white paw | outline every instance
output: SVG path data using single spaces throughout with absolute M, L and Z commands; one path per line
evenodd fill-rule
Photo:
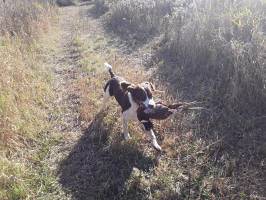
M 161 151 L 163 149 L 158 145 L 157 141 L 152 141 L 152 144 L 154 148 L 158 151 Z

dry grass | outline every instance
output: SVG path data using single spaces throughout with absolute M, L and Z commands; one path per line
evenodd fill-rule
M 38 28 L 20 28 L 32 23 L 26 23 L 31 17 L 24 17 L 25 24 L 19 28 L 6 28 L 0 39 L 0 78 L 0 120 L 1 148 L 0 171 L 0 199 L 22 199 L 53 198 L 52 192 L 59 199 L 70 198 L 64 194 L 61 185 L 74 199 L 262 199 L 266 197 L 265 190 L 265 120 L 265 14 L 265 4 L 255 3 L 251 5 L 241 4 L 246 1 L 224 4 L 217 1 L 197 1 L 197 8 L 184 4 L 180 6 L 180 1 L 169 10 L 169 1 L 156 0 L 154 6 L 147 6 L 146 3 L 129 1 L 130 5 L 120 1 L 116 4 L 110 4 L 110 18 L 113 23 L 125 17 L 128 22 L 114 25 L 124 35 L 138 30 L 134 39 L 141 40 L 150 35 L 151 30 L 162 33 L 161 40 L 153 46 L 154 54 L 152 65 L 157 67 L 144 70 L 131 57 L 110 48 L 108 39 L 101 35 L 78 33 L 72 44 L 73 52 L 79 52 L 79 66 L 82 72 L 78 80 L 78 86 L 81 93 L 79 108 L 84 133 L 69 154 L 59 165 L 58 171 L 61 187 L 54 176 L 54 169 L 43 158 L 49 157 L 50 145 L 57 144 L 59 138 L 51 136 L 46 116 L 49 112 L 49 103 L 53 98 L 49 84 L 51 77 L 44 67 L 41 56 L 43 47 L 48 47 L 50 39 L 41 43 L 35 37 L 41 33 Z M 155 122 L 155 133 L 164 152 L 158 153 L 152 148 L 149 140 L 138 123 L 130 123 L 129 130 L 133 139 L 124 142 L 120 120 L 121 110 L 114 100 L 110 101 L 106 112 L 99 113 L 104 84 L 109 79 L 109 75 L 102 66 L 106 60 L 112 65 L 116 73 L 135 83 L 150 80 L 161 90 L 169 91 L 166 95 L 155 94 L 157 98 L 170 102 L 186 99 L 202 100 L 207 111 L 179 113 L 165 121 Z M 40 12 L 42 19 L 32 17 L 33 25 L 49 24 L 44 12 Z M 126 14 L 118 5 L 129 6 Z M 30 154 L 25 154 L 25 146 L 32 149 Z M 156 16 L 165 16 L 166 23 Z M 13 24 L 10 16 L 7 24 Z M 136 36 L 142 31 L 145 36 Z M 166 12 L 159 9 L 166 7 Z
M 75 0 L 56 0 L 56 4 L 61 7 L 67 6 L 71 6 L 75 5 L 76 1 L 75 3 Z
M 157 76 L 162 80 L 169 82 L 172 92 L 177 91 L 184 98 L 201 100 L 209 108 L 209 113 L 203 113 L 195 119 L 199 124 L 198 134 L 206 140 L 215 142 L 218 138 L 222 140 L 219 148 L 214 151 L 214 163 L 209 163 L 219 168 L 219 176 L 226 180 L 230 180 L 226 185 L 236 185 L 230 189 L 225 189 L 228 194 L 235 195 L 239 198 L 255 198 L 256 195 L 265 197 L 263 190 L 265 179 L 260 179 L 261 176 L 265 176 L 262 165 L 265 161 L 265 151 L 260 149 L 265 147 L 265 123 L 261 122 L 265 120 L 266 108 L 265 86 L 266 82 L 265 65 L 265 26 L 265 15 L 264 11 L 266 4 L 260 1 L 255 1 L 251 4 L 246 1 L 231 3 L 208 1 L 197 1 L 197 11 L 191 12 L 196 8 L 177 11 L 170 23 L 161 43 L 156 46 L 154 60 L 153 64 L 158 66 Z
M 110 11 L 107 15 L 106 21 L 109 26 L 114 32 L 119 34 L 128 39 L 133 39 L 137 40 L 144 41 L 150 38 L 155 35 L 159 32 L 165 29 L 167 22 L 167 17 L 172 11 L 175 2 L 170 0 L 162 0 L 156 1 L 158 0 L 142 1 L 128 0 L 126 1 L 109 1 Z
M 50 69 L 44 62 L 44 49 L 50 48 L 52 41 L 47 34 L 50 30 L 49 27 L 50 22 L 55 19 L 56 11 L 53 4 L 48 1 L 24 1 L 8 1 L 4 4 L 0 3 L 0 27 L 1 31 L 0 36 L 0 175 L 0 199 L 33 199 L 42 192 L 49 188 L 51 181 L 45 168 L 45 164 L 40 164 L 44 156 L 48 153 L 47 145 L 55 140 L 48 135 L 49 128 L 48 115 L 54 111 L 51 107 L 51 103 L 55 96 L 52 91 L 50 83 L 52 79 Z M 41 181 L 48 182 L 44 188 L 39 188 Z
M 105 13 L 108 9 L 108 4 L 110 3 L 104 0 L 94 0 L 95 12 L 101 13 Z
M 14 0 L 10 1 L 6 1 L 5 3 L 0 2 L 0 26 L 1 34 L 8 34 L 12 36 L 26 37 L 31 37 L 33 38 L 37 36 L 40 30 L 40 26 L 44 31 L 47 27 L 47 17 L 52 17 L 53 13 L 52 9 L 53 1 L 47 0 L 43 1 L 25 0 L 22 1 L 18 0 Z

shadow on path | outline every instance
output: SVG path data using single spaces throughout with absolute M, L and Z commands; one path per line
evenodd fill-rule
M 74 199 L 118 199 L 121 195 L 125 196 L 127 194 L 122 194 L 127 180 L 131 175 L 133 168 L 146 171 L 157 165 L 157 162 L 145 156 L 133 145 L 128 142 L 120 141 L 115 141 L 110 144 L 109 140 L 109 135 L 112 131 L 112 126 L 108 125 L 104 122 L 105 113 L 101 113 L 96 116 L 85 131 L 83 136 L 79 140 L 67 157 L 60 163 L 58 171 L 59 172 L 60 182 L 67 192 L 71 193 Z M 125 199 L 131 199 L 130 197 Z

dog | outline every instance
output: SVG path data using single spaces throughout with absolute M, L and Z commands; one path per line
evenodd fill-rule
M 111 78 L 106 84 L 104 88 L 103 105 L 102 103 L 101 111 L 104 110 L 106 103 L 110 97 L 114 96 L 116 100 L 122 108 L 122 129 L 124 136 L 126 140 L 131 138 L 128 129 L 128 121 L 133 120 L 137 120 L 141 122 L 144 126 L 146 133 L 150 136 L 152 145 L 156 150 L 160 151 L 162 150 L 158 143 L 153 130 L 153 126 L 152 122 L 148 119 L 144 119 L 141 115 L 137 115 L 137 111 L 140 106 L 147 108 L 151 108 L 151 109 L 155 107 L 155 103 L 152 95 L 152 91 L 155 91 L 154 87 L 151 82 L 146 82 L 136 85 L 128 82 L 123 78 L 116 75 L 111 68 L 113 67 L 106 62 L 104 64 L 105 68 L 109 71 Z

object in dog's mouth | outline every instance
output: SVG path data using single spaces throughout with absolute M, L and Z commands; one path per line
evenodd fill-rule
M 189 106 L 199 103 L 197 102 L 192 102 L 188 103 L 184 102 L 180 102 L 175 104 L 167 105 L 161 102 L 157 102 L 154 108 L 150 108 L 140 107 L 139 108 L 137 111 L 138 118 L 142 120 L 145 119 L 143 120 L 151 119 L 162 120 L 166 119 L 178 109 L 180 110 L 189 109 L 193 109 Z M 203 109 L 200 107 L 194 107 L 194 109 L 200 109 L 198 108 Z
M 172 114 L 174 113 L 175 109 L 172 109 L 168 107 L 170 106 L 160 103 L 156 103 L 154 108 L 151 108 L 139 107 L 138 111 L 137 109 L 137 114 L 139 119 L 150 119 L 163 120 L 167 118 Z

